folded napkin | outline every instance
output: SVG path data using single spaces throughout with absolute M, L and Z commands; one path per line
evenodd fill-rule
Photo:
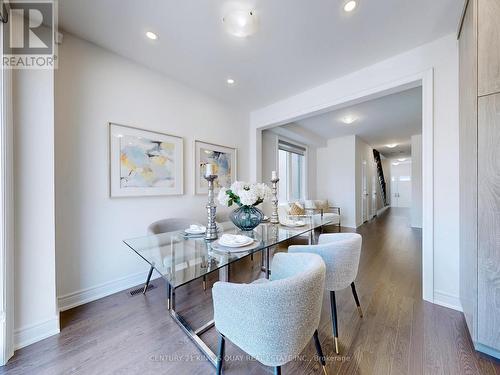
M 241 235 L 223 234 L 220 238 L 219 242 L 227 244 L 243 244 L 248 242 L 252 239 L 251 238 L 243 235 Z

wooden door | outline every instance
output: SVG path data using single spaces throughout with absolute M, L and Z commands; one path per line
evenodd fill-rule
M 500 349 L 500 93 L 480 98 L 478 104 L 478 218 L 478 340 L 481 344 Z
M 460 103 L 459 107 L 460 113 L 459 139 L 460 155 L 460 218 L 460 297 L 463 310 L 470 333 L 473 341 L 477 341 L 477 99 L 477 0 L 469 0 L 464 18 L 459 41 L 459 67 L 460 75 L 459 84 Z
M 478 0 L 478 72 L 479 96 L 482 96 L 500 92 L 500 0 Z

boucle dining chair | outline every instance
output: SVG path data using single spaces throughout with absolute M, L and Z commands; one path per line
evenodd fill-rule
M 147 230 L 149 235 L 155 235 L 182 230 L 188 228 L 194 222 L 190 219 L 184 218 L 167 218 L 154 222 L 148 226 Z M 154 269 L 155 268 L 151 267 L 148 274 L 146 282 L 143 289 L 143 294 L 145 294 L 149 285 L 150 281 Z M 206 277 L 203 277 L 203 289 L 206 290 Z
M 227 339 L 266 366 L 273 366 L 276 374 L 281 374 L 281 366 L 292 360 L 302 352 L 313 336 L 317 352 L 325 375 L 327 372 L 317 330 L 319 326 L 325 277 L 325 265 L 320 256 L 309 254 L 296 254 L 278 253 L 273 257 L 271 280 L 260 279 L 250 284 L 239 284 L 224 282 L 215 283 L 212 291 L 213 297 L 215 326 L 219 333 L 219 346 L 217 368 L 217 374 L 221 375 L 225 348 L 225 340 Z
M 320 235 L 317 245 L 293 245 L 288 248 L 288 253 L 310 253 L 320 255 L 324 260 L 326 267 L 325 289 L 330 291 L 330 299 L 334 341 L 336 353 L 339 354 L 338 343 L 338 329 L 337 312 L 335 292 L 346 288 L 350 285 L 360 317 L 362 318 L 363 314 L 357 294 L 354 281 L 357 275 L 361 250 L 362 238 L 359 234 L 353 233 L 336 233 L 334 234 L 324 234 Z

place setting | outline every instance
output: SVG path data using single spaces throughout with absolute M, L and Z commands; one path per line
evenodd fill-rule
M 186 228 L 181 232 L 181 233 L 183 237 L 188 238 L 200 238 L 205 236 L 206 231 L 206 227 L 202 225 L 198 224 L 193 224 Z
M 230 253 L 236 253 L 245 252 L 257 248 L 258 244 L 255 239 L 245 235 L 235 234 L 223 234 L 219 239 L 211 243 L 211 248 L 216 251 Z

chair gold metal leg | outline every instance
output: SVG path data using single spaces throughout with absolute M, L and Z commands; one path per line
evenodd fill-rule
M 357 306 L 358 311 L 360 318 L 363 318 L 363 314 L 362 310 L 360 306 Z
M 206 291 L 206 276 L 203 276 L 203 290 Z
M 354 282 L 352 282 L 351 285 L 352 293 L 355 300 L 355 301 L 360 318 L 363 318 L 363 313 L 360 304 L 359 300 L 355 286 Z
M 225 349 L 225 339 L 223 335 L 219 334 L 219 345 L 217 357 L 216 369 L 216 373 L 217 375 L 221 375 L 222 373 L 222 368 L 224 359 Z
M 338 326 L 337 315 L 336 302 L 335 293 L 334 291 L 330 291 L 331 316 L 332 320 L 333 335 L 334 339 L 336 354 L 339 354 L 338 341 Z
M 314 333 L 313 337 L 314 339 L 315 345 L 320 362 L 322 366 L 323 371 L 325 375 L 328 375 L 326 368 L 326 361 L 322 350 L 320 341 L 318 336 L 318 332 L 317 329 Z

